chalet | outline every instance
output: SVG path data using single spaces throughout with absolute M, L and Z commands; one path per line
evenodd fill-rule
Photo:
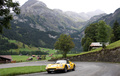
M 12 59 L 11 55 L 0 55 L 0 63 L 8 63 L 12 61 Z
M 91 48 L 94 49 L 101 47 L 102 47 L 102 43 L 100 42 L 92 42 L 90 45 Z M 108 42 L 104 44 L 106 45 L 106 46 L 110 44 Z

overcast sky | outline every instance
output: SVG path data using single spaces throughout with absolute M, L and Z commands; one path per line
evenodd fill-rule
M 120 7 L 120 0 L 38 0 L 43 2 L 49 7 L 47 8 L 56 9 L 60 9 L 64 11 L 73 11 L 78 13 L 83 12 L 95 11 L 95 10 L 99 9 L 103 11 L 105 11 L 103 12 L 110 14 L 108 13 L 113 13 L 116 9 Z M 19 1 L 20 5 L 24 4 L 26 1 L 29 1 L 27 0 L 16 0 L 14 1 Z

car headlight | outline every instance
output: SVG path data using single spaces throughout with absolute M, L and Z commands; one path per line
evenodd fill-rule
M 47 67 L 51 66 L 49 65 L 45 66 Z

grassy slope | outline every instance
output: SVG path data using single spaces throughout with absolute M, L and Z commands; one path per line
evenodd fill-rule
M 15 43 L 18 47 L 18 49 L 10 49 L 13 51 L 37 51 L 39 49 L 36 47 L 29 47 L 28 45 L 24 44 L 25 45 L 25 49 L 23 46 L 23 43 L 15 40 L 9 40 L 10 43 Z
M 54 54 L 56 50 L 47 48 L 35 47 L 29 47 L 28 45 L 24 44 L 25 45 L 25 49 L 23 46 L 23 43 L 15 40 L 9 40 L 10 43 L 15 43 L 18 47 L 18 49 L 12 49 L 10 50 L 17 51 L 36 51 L 40 50 L 44 52 L 47 52 L 47 50 L 49 54 Z
M 47 48 L 41 48 L 41 51 L 47 52 L 47 50 L 49 54 L 54 54 L 56 50 Z
M 45 71 L 45 66 L 44 65 L 42 66 L 28 66 L 20 67 L 6 68 L 0 69 L 0 76 L 13 76 L 21 74 L 27 74 L 32 73 L 41 72 Z
M 105 49 L 112 49 L 118 47 L 120 47 L 120 40 L 118 41 L 117 41 L 113 43 L 106 47 L 108 48 Z
M 120 47 L 120 40 L 118 41 L 117 41 L 113 43 L 112 43 L 105 48 L 107 49 L 112 49 L 118 47 Z M 100 48 L 86 52 L 83 52 L 79 54 L 71 55 L 68 56 L 74 56 L 78 55 L 87 54 L 93 52 L 99 51 L 103 49 L 101 48 Z
M 47 48 L 35 47 L 31 46 L 33 47 L 27 46 L 29 45 L 24 44 L 25 46 L 25 48 L 23 47 L 23 43 L 15 40 L 9 40 L 10 43 L 15 43 L 18 47 L 18 49 L 11 49 L 9 50 L 16 51 L 36 51 L 40 50 L 44 52 L 47 52 L 47 50 L 49 54 L 54 54 L 56 50 L 51 49 Z

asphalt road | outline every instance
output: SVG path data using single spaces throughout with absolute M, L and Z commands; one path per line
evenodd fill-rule
M 70 71 L 66 73 L 56 73 L 48 74 L 47 72 L 37 73 L 30 74 L 20 75 L 17 76 L 120 76 L 120 64 L 110 63 L 106 63 L 92 62 L 74 62 L 76 65 L 76 70 L 74 71 Z M 43 61 L 40 61 L 36 62 L 27 62 L 21 63 L 7 64 L 0 64 L 0 69 L 2 65 L 2 68 L 5 68 L 10 67 L 11 64 L 11 67 L 24 66 L 34 66 L 43 65 L 47 65 L 49 63 L 54 63 L 52 62 Z

